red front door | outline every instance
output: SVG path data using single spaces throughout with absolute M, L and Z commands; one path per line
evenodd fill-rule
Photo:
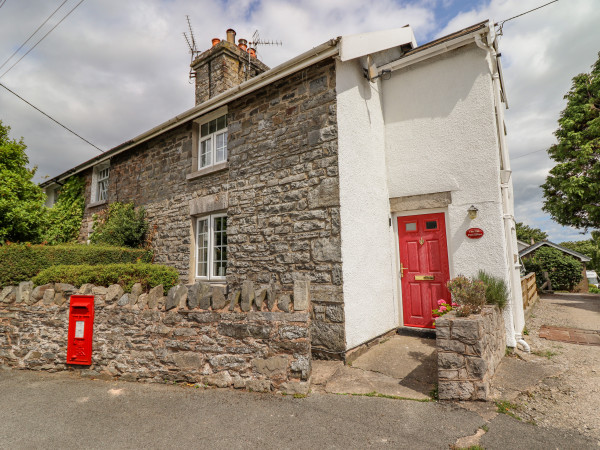
M 399 246 L 401 266 L 401 279 L 404 325 L 416 327 L 433 328 L 432 310 L 437 308 L 437 301 L 441 299 L 450 300 L 450 294 L 446 287 L 446 283 L 449 279 L 449 267 L 444 214 L 440 213 L 398 217 Z

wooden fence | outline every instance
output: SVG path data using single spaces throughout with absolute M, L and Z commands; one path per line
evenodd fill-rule
M 531 306 L 535 304 L 539 299 L 537 291 L 536 282 L 536 276 L 534 272 L 532 272 L 521 278 L 521 283 L 523 302 L 523 309 L 526 310 Z

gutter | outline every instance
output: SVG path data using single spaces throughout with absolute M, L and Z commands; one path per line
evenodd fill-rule
M 246 81 L 239 85 L 194 107 L 131 139 L 59 175 L 40 184 L 42 188 L 78 173 L 136 146 L 178 126 L 182 123 L 197 118 L 234 100 L 257 90 L 265 86 L 323 60 L 338 55 L 340 37 L 330 40 L 299 55 L 274 68 Z

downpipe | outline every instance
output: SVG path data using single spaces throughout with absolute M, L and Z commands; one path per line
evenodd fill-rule
M 519 346 L 520 345 L 523 351 L 527 353 L 531 353 L 531 350 L 529 345 L 522 337 L 518 337 L 517 340 L 517 346 Z
M 510 270 L 508 279 L 510 292 L 512 301 L 507 306 L 509 310 L 505 316 L 510 322 L 506 327 L 512 332 L 507 334 L 507 346 L 512 347 L 519 345 L 527 352 L 531 352 L 529 346 L 524 340 L 521 333 L 523 324 L 519 314 L 519 305 L 522 305 L 522 299 L 520 295 L 520 279 L 515 281 L 515 269 L 513 259 L 515 253 L 515 249 L 513 245 L 512 234 L 511 230 L 514 225 L 514 216 L 511 208 L 508 193 L 509 187 L 508 182 L 501 184 L 501 188 L 502 206 L 504 218 L 504 231 L 506 243 L 506 260 L 507 266 Z M 476 36 L 475 42 L 478 47 L 487 52 L 492 76 L 492 81 L 494 97 L 494 103 L 498 136 L 498 141 L 502 163 L 502 169 L 510 171 L 510 164 L 505 141 L 504 141 L 500 91 L 500 80 L 496 65 L 493 63 L 496 57 L 496 53 L 492 45 L 484 43 L 481 36 Z

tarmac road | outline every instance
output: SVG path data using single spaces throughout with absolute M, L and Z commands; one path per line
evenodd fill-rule
M 342 395 L 316 394 L 303 398 L 214 389 L 207 390 L 184 386 L 105 381 L 84 379 L 68 373 L 54 374 L 13 370 L 0 370 L 0 449 L 37 448 L 145 448 L 199 448 L 232 449 L 245 448 L 282 449 L 365 448 L 376 447 L 422 449 L 447 449 L 460 438 L 474 434 L 485 424 L 488 430 L 480 442 L 486 449 L 503 448 L 543 449 L 595 448 L 594 442 L 580 435 L 539 429 L 503 415 L 498 415 L 487 422 L 478 414 L 451 403 L 422 402 Z

